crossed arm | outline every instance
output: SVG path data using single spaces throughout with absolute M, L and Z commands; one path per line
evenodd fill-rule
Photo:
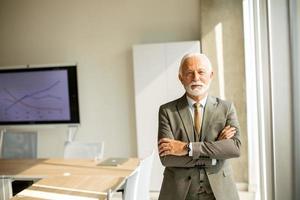
M 188 143 L 173 139 L 167 138 L 163 138 L 159 140 L 158 145 L 159 155 L 162 156 L 170 155 L 179 156 L 184 156 L 188 154 L 188 152 L 186 146 Z M 217 140 L 223 140 L 232 138 L 236 132 L 236 128 L 229 125 L 227 125 L 221 132 Z
M 235 157 L 239 157 L 240 153 L 239 127 L 234 106 L 232 105 L 227 116 L 226 122 L 227 126 L 223 128 L 223 129 L 219 134 L 216 141 L 192 142 L 193 156 L 191 157 L 186 154 L 188 154 L 186 146 L 187 143 L 179 140 L 174 139 L 171 131 L 170 125 L 168 122 L 167 115 L 160 109 L 160 120 L 166 120 L 164 124 L 160 122 L 160 126 L 159 131 L 163 132 L 159 134 L 161 139 L 158 142 L 158 147 L 161 161 L 164 166 L 171 167 L 193 167 L 196 165 L 200 165 L 204 164 L 209 159 L 226 159 Z

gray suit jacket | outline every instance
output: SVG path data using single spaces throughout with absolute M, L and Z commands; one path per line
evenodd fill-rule
M 201 142 L 195 142 L 192 117 L 189 110 L 186 95 L 176 100 L 163 105 L 159 108 L 159 121 L 158 140 L 162 138 L 170 138 L 187 142 L 193 142 L 193 157 L 187 156 L 168 156 L 160 157 L 162 164 L 165 166 L 164 177 L 159 198 L 161 200 L 185 200 L 188 191 L 191 183 L 190 177 L 197 168 L 195 166 L 205 164 L 208 158 L 213 159 L 217 159 L 217 164 L 206 168 L 206 172 L 213 192 L 215 196 L 216 200 L 235 200 L 239 199 L 235 184 L 233 180 L 231 168 L 226 159 L 240 156 L 240 147 L 241 143 L 239 138 L 240 134 L 240 130 L 235 108 L 233 103 L 210 96 L 208 96 L 204 112 L 201 134 Z M 236 127 L 236 133 L 234 137 L 230 139 L 217 141 L 217 138 L 223 128 L 228 125 Z

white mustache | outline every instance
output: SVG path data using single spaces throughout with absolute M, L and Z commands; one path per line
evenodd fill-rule
M 210 82 L 209 82 L 206 84 L 202 82 L 199 81 L 195 82 L 197 81 L 193 82 L 189 84 L 184 86 L 186 91 L 188 91 L 186 92 L 193 96 L 197 96 L 202 95 L 206 93 L 207 93 L 208 90 L 210 86 Z

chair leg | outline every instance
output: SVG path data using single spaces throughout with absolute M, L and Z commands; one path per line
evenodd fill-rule
M 12 180 L 11 179 L 7 179 L 8 185 L 8 192 L 9 198 L 12 198 L 13 196 L 12 184 Z
M 109 189 L 107 193 L 107 200 L 111 200 L 111 189 Z
M 123 189 L 122 194 L 122 200 L 125 200 L 125 193 Z
M 11 179 L 3 178 L 1 178 L 0 187 L 0 194 L 1 192 L 0 200 L 4 200 L 12 198 L 13 194 L 12 196 L 12 188 L 11 181 L 12 183 Z

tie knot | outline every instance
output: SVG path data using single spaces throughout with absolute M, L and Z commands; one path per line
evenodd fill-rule
M 199 109 L 201 105 L 200 103 L 194 103 L 193 105 L 195 109 Z

